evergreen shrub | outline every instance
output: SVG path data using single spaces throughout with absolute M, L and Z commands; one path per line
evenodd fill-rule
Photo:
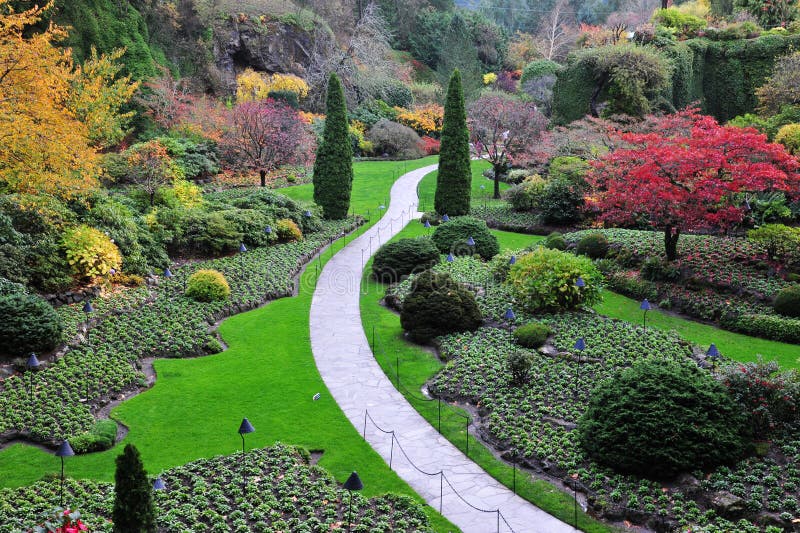
M 403 239 L 383 245 L 376 254 L 372 265 L 373 277 L 384 283 L 391 283 L 399 281 L 403 277 L 418 271 L 427 270 L 439 261 L 440 255 L 438 250 L 430 238 L 424 237 Z
M 214 270 L 199 270 L 188 277 L 185 293 L 187 297 L 203 302 L 209 302 L 226 299 L 230 294 L 230 286 L 222 273 Z
M 30 352 L 48 352 L 54 348 L 60 343 L 63 332 L 63 325 L 60 316 L 47 301 L 40 297 L 22 292 L 15 292 L 0 297 L 0 353 L 5 353 L 12 356 L 26 355 Z
M 479 254 L 482 258 L 489 260 L 499 252 L 499 244 L 497 239 L 490 231 L 485 221 L 469 217 L 459 217 L 438 225 L 432 235 L 433 242 L 442 254 L 464 255 L 472 253 Z M 470 236 L 474 239 L 476 245 L 471 247 L 466 244 Z

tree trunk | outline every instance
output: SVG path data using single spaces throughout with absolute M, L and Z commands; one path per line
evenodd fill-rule
M 500 190 L 500 175 L 504 174 L 507 169 L 507 165 L 504 163 L 497 163 L 493 165 L 494 179 L 494 190 L 493 199 L 501 199 Z
M 663 9 L 667 9 L 669 6 L 669 0 L 661 0 L 661 8 Z
M 153 207 L 154 205 L 155 190 L 152 190 L 149 195 L 150 202 L 150 206 Z
M 259 170 L 260 174 L 260 183 L 261 187 L 265 187 L 266 185 L 266 172 L 264 169 L 260 169 L 262 170 Z
M 668 261 L 674 261 L 677 257 L 677 245 L 680 234 L 680 229 L 667 226 L 664 235 L 666 256 Z

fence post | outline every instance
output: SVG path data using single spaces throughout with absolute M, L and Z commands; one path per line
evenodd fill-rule
M 469 418 L 467 418 L 466 427 L 466 455 L 469 456 L 469 426 L 470 422 Z
M 389 463 L 390 469 L 392 469 L 393 459 L 393 450 L 395 437 L 395 433 L 393 430 L 391 433 L 391 442 L 390 455 L 390 459 Z
M 366 440 L 367 419 L 368 410 L 365 409 L 364 425 L 363 436 L 364 440 Z
M 439 513 L 442 514 L 443 496 L 443 475 L 444 477 L 443 471 L 440 471 L 440 506 Z
M 376 334 L 376 329 L 375 325 L 373 325 L 372 330 L 372 351 L 374 355 L 375 353 L 375 346 L 376 346 L 375 342 Z
M 498 509 L 496 510 L 497 520 L 497 530 L 496 528 L 497 533 L 501 532 L 500 531 L 500 510 Z
M 441 435 L 441 397 L 437 398 L 438 404 L 438 430 Z

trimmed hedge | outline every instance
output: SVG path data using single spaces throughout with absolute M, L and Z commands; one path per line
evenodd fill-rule
M 490 259 L 499 252 L 499 244 L 497 239 L 490 231 L 485 221 L 470 217 L 459 217 L 436 227 L 432 237 L 433 242 L 442 254 L 465 255 L 476 253 L 486 260 Z M 475 246 L 471 247 L 466 244 L 469 237 L 472 237 L 475 242 Z
M 662 107 L 682 108 L 696 101 L 700 102 L 702 111 L 724 122 L 736 116 L 752 112 L 757 106 L 755 90 L 764 83 L 771 73 L 776 59 L 800 47 L 800 35 L 767 35 L 752 39 L 744 39 L 728 41 L 713 41 L 703 38 L 671 43 L 659 51 L 669 59 L 672 66 L 671 84 L 662 92 L 663 99 Z M 558 124 L 565 124 L 589 114 L 589 104 L 595 84 L 593 74 L 589 66 L 572 54 L 566 67 L 557 73 L 557 80 L 553 90 L 553 120 Z M 600 96 L 600 102 L 607 97 L 605 90 Z
M 54 348 L 60 343 L 63 332 L 63 324 L 59 315 L 48 302 L 38 296 L 22 293 L 11 293 L 0 298 L 0 354 L 4 353 L 13 356 L 25 355 L 30 352 L 48 352 Z
M 548 325 L 537 322 L 531 322 L 516 329 L 513 333 L 513 337 L 518 344 L 524 347 L 533 349 L 538 348 L 546 343 L 548 336 L 552 334 L 552 330 Z
M 198 270 L 188 278 L 185 294 L 186 296 L 201 302 L 209 302 L 226 299 L 230 294 L 230 288 L 228 283 L 224 276 L 221 272 L 214 270 Z
M 117 425 L 115 421 L 106 419 L 104 420 L 98 420 L 93 429 L 86 433 L 70 438 L 69 442 L 75 453 L 80 454 L 106 450 L 111 448 L 115 444 L 117 433 Z
M 776 312 L 787 317 L 800 318 L 800 285 L 794 285 L 785 288 L 778 293 L 775 299 L 773 306 Z
M 397 282 L 403 277 L 418 271 L 427 270 L 439 261 L 440 256 L 439 251 L 429 237 L 403 239 L 383 245 L 376 254 L 372 266 L 373 276 L 378 280 L 385 283 Z
M 800 344 L 800 319 L 786 318 L 778 315 L 764 314 L 747 314 L 734 317 L 726 320 L 723 316 L 722 326 L 750 335 L 771 340 Z
M 682 472 L 694 471 L 732 462 L 742 457 L 747 449 L 746 424 L 743 412 L 724 387 L 705 371 L 690 363 L 681 363 L 659 359 L 638 362 L 602 383 L 592 392 L 586 412 L 578 424 L 579 443 L 592 459 L 617 471 L 661 479 L 669 479 Z
M 426 271 L 415 278 L 410 294 L 404 299 L 401 315 L 401 325 L 416 342 L 426 342 L 435 337 L 454 332 L 476 330 L 482 323 L 482 317 L 473 293 L 451 279 L 449 275 Z

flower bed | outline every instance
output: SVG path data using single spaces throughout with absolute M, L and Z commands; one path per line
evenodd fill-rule
M 354 225 L 353 219 L 335 222 L 325 222 L 321 231 L 307 235 L 303 241 L 254 249 L 235 256 L 193 263 L 175 271 L 172 278 L 161 278 L 159 286 L 124 291 L 92 302 L 96 309 L 91 328 L 83 342 L 74 341 L 64 354 L 43 370 L 30 375 L 14 376 L 0 382 L 0 441 L 23 437 L 49 444 L 90 431 L 94 423 L 94 413 L 111 401 L 147 385 L 139 361 L 146 357 L 182 357 L 203 355 L 220 351 L 222 347 L 211 332 L 213 324 L 225 317 L 255 308 L 268 300 L 290 295 L 294 286 L 293 278 L 303 264 L 320 248 Z M 222 272 L 230 282 L 232 291 L 229 299 L 210 303 L 196 302 L 183 295 L 185 278 L 198 269 L 213 269 Z M 71 335 L 75 335 L 83 318 L 82 306 L 77 304 L 59 308 Z M 32 382 L 34 398 L 29 393 Z
M 349 496 L 324 469 L 308 465 L 302 454 L 292 447 L 277 444 L 270 448 L 248 451 L 245 458 L 247 482 L 243 489 L 241 454 L 199 460 L 165 472 L 161 475 L 167 489 L 155 493 L 155 501 L 158 531 L 271 532 L 275 531 L 320 532 L 346 529 Z M 357 492 L 353 494 L 353 532 L 402 532 L 431 531 L 422 506 L 405 496 L 388 495 L 367 499 Z M 17 489 L 0 489 L 0 533 L 26 531 L 41 522 L 41 518 L 50 512 L 59 499 L 59 482 L 53 479 Z M 89 481 L 68 480 L 65 484 L 66 500 L 72 508 L 81 510 L 81 520 L 88 525 L 90 531 L 110 532 L 114 496 L 112 484 Z

